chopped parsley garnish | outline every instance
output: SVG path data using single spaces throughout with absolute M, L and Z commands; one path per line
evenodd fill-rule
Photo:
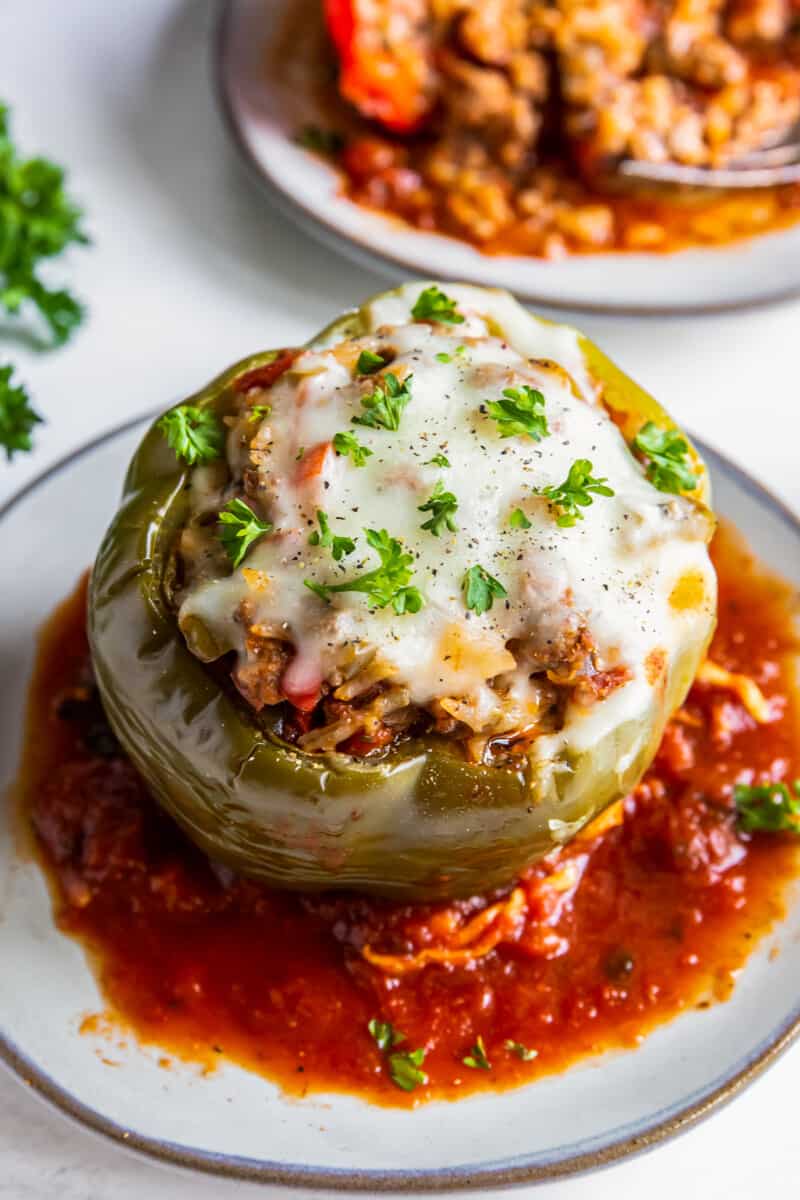
M 570 468 L 566 480 L 560 485 L 534 489 L 537 493 L 547 498 L 558 511 L 557 524 L 562 527 L 573 527 L 579 519 L 583 519 L 584 515 L 581 509 L 593 504 L 592 495 L 614 496 L 614 491 L 607 486 L 605 477 L 597 479 L 591 475 L 593 464 L 589 459 L 577 459 Z
M 655 487 L 664 492 L 677 493 L 694 490 L 698 484 L 698 477 L 692 466 L 688 443 L 678 430 L 659 428 L 653 421 L 648 421 L 634 438 L 633 447 L 648 458 L 646 472 L 647 478 Z
M 249 410 L 248 415 L 248 419 L 261 421 L 262 420 L 269 416 L 272 410 L 270 405 L 254 405 Z
M 319 531 L 313 531 L 309 537 L 309 544 L 329 548 L 335 561 L 339 561 L 354 551 L 356 543 L 352 538 L 333 534 L 330 528 L 328 518 L 325 512 L 318 510 L 316 516 L 319 526 Z
M 421 292 L 411 310 L 412 317 L 418 321 L 432 321 L 449 324 L 460 324 L 464 322 L 464 316 L 457 311 L 456 301 L 442 292 L 437 285 L 431 285 Z
M 361 398 L 362 407 L 366 410 L 364 414 L 352 418 L 352 423 L 373 428 L 382 428 L 392 431 L 398 430 L 403 410 L 412 398 L 410 387 L 413 376 L 409 376 L 401 383 L 393 373 L 389 372 L 380 380 L 376 382 L 375 390 Z
M 538 390 L 525 385 L 519 388 L 505 388 L 502 393 L 503 399 L 496 401 L 487 401 L 486 406 L 489 416 L 497 422 L 501 437 L 528 436 L 537 442 L 549 434 L 549 428 L 544 410 L 545 402 L 544 395 Z
M 405 1034 L 395 1029 L 390 1022 L 382 1022 L 373 1017 L 368 1024 L 368 1029 L 379 1049 L 383 1053 L 405 1040 Z
M 420 1069 L 424 1061 L 426 1052 L 423 1047 L 412 1051 L 398 1052 L 391 1054 L 388 1061 L 392 1081 L 400 1088 L 405 1091 L 413 1091 L 417 1086 L 427 1084 L 429 1080 L 427 1073 Z
M 418 507 L 418 511 L 431 513 L 431 517 L 421 525 L 421 529 L 429 531 L 435 536 L 439 536 L 445 529 L 455 533 L 458 528 L 454 519 L 454 515 L 458 507 L 458 501 L 453 493 L 445 490 L 441 480 L 438 480 L 429 498 L 424 504 Z
M 451 465 L 449 461 L 445 455 L 441 453 L 438 453 L 428 460 L 427 459 L 424 465 L 436 465 L 442 468 L 449 468 Z
M 315 125 L 309 125 L 304 127 L 296 137 L 297 144 L 316 153 L 329 157 L 334 157 L 340 153 L 345 144 L 345 138 L 339 131 L 325 129 Z
M 532 528 L 532 523 L 521 508 L 516 508 L 509 516 L 508 524 L 512 528 L 526 530 Z
M 381 563 L 379 567 L 354 579 L 336 584 L 322 584 L 306 579 L 303 584 L 327 602 L 332 594 L 347 592 L 360 592 L 366 594 L 371 604 L 377 608 L 383 608 L 391 604 L 398 615 L 419 612 L 423 605 L 423 597 L 416 587 L 407 587 L 412 577 L 413 556 L 403 551 L 402 544 L 396 539 L 390 537 L 386 530 L 364 529 L 367 543 L 378 553 Z
M 395 1029 L 391 1023 L 380 1021 L 373 1017 L 368 1023 L 368 1030 L 382 1054 L 388 1054 L 388 1063 L 391 1080 L 402 1090 L 411 1091 L 417 1087 L 428 1083 L 428 1075 L 420 1069 L 427 1053 L 423 1047 L 410 1051 L 400 1051 L 389 1053 L 396 1045 L 406 1040 L 405 1034 Z
M 445 352 L 440 352 L 435 355 L 436 362 L 445 363 L 449 363 L 453 361 L 453 356 Z
M 305 447 L 301 446 L 298 450 L 295 456 L 295 461 L 300 461 L 304 458 L 305 454 Z
M 510 1052 L 514 1054 L 522 1061 L 531 1061 L 538 1056 L 538 1051 L 527 1047 L 523 1044 L 508 1038 L 504 1043 L 505 1048 Z
M 261 521 L 245 502 L 238 498 L 230 501 L 220 512 L 219 519 L 221 526 L 220 539 L 234 567 L 239 567 L 253 543 L 263 536 L 271 532 L 272 524 Z
M 43 158 L 21 159 L 10 135 L 7 108 L 0 104 L 0 304 L 9 314 L 16 315 L 27 305 L 33 306 L 46 323 L 56 346 L 65 343 L 84 317 L 84 307 L 66 290 L 49 288 L 39 279 L 38 271 L 41 261 L 59 255 L 69 244 L 86 244 L 88 240 L 80 227 L 82 212 L 67 196 L 64 189 L 65 174 L 61 168 Z
M 211 461 L 221 457 L 224 448 L 225 432 L 224 428 L 214 412 L 191 405 L 181 405 L 164 414 L 157 423 L 157 428 L 161 431 L 178 458 L 183 459 L 189 466 Z
M 792 832 L 800 834 L 800 780 L 796 780 L 789 786 L 782 782 L 757 786 L 735 785 L 733 793 L 739 827 L 745 832 Z
M 487 1056 L 484 1042 L 482 1036 L 478 1035 L 475 1043 L 468 1055 L 462 1059 L 463 1064 L 473 1069 L 490 1070 L 491 1064 Z
M 359 443 L 354 433 L 347 431 L 337 433 L 333 439 L 333 446 L 336 454 L 342 456 L 349 456 L 356 467 L 363 467 L 368 457 L 372 456 L 373 451 Z
M 13 367 L 8 365 L 0 368 L 0 445 L 5 449 L 7 460 L 11 460 L 15 452 L 26 452 L 31 450 L 32 446 L 31 432 L 36 424 L 43 421 L 31 406 L 29 396 L 24 386 L 12 384 Z
M 475 565 L 468 569 L 463 578 L 462 587 L 465 593 L 465 602 L 467 608 L 480 615 L 491 609 L 495 599 L 501 599 L 507 597 L 507 592 L 501 583 L 493 577 L 480 565 Z
M 386 365 L 386 361 L 382 356 L 367 349 L 362 351 L 359 355 L 355 369 L 357 375 L 370 375 L 381 369 Z

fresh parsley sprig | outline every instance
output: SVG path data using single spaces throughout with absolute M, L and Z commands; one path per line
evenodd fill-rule
M 466 351 L 466 345 L 458 345 L 453 354 L 442 351 L 435 354 L 436 361 L 443 363 L 451 363 L 455 357 L 464 355 Z
M 411 310 L 412 317 L 417 321 L 431 321 L 448 324 L 462 324 L 465 318 L 457 309 L 457 302 L 442 292 L 440 288 L 434 284 L 424 289 L 419 295 Z
M 221 457 L 224 449 L 225 431 L 221 422 L 213 411 L 188 404 L 184 404 L 170 410 L 159 419 L 157 426 L 178 458 L 183 460 L 190 466 L 211 461 Z
M 384 608 L 390 604 L 398 615 L 417 612 L 423 607 L 423 597 L 416 587 L 408 586 L 412 577 L 413 556 L 403 550 L 401 543 L 384 530 L 364 529 L 367 543 L 378 553 L 381 566 L 354 579 L 335 584 L 323 584 L 306 579 L 303 584 L 326 602 L 333 594 L 348 592 L 363 592 L 375 608 Z
M 692 465 L 688 443 L 678 430 L 659 428 L 653 421 L 648 421 L 634 438 L 633 447 L 647 458 L 646 474 L 649 481 L 661 491 L 675 493 L 694 490 L 698 484 L 698 477 Z
M 505 1049 L 514 1054 L 522 1061 L 531 1061 L 538 1056 L 538 1051 L 528 1047 L 521 1043 L 512 1039 L 506 1039 L 504 1043 Z
M 386 359 L 381 355 L 366 349 L 360 352 L 354 372 L 358 375 L 370 375 L 382 369 L 386 364 Z
M 436 465 L 442 468 L 449 468 L 451 465 L 449 461 L 445 455 L 441 453 L 438 453 L 428 460 L 427 459 L 424 465 Z
M 484 1041 L 481 1035 L 478 1035 L 474 1045 L 468 1055 L 462 1059 L 463 1064 L 473 1069 L 478 1069 L 487 1071 L 491 1069 L 491 1065 L 486 1052 Z
M 581 509 L 593 504 L 592 494 L 610 497 L 615 495 L 614 490 L 607 486 L 605 477 L 597 478 L 592 476 L 593 463 L 587 459 L 576 459 L 570 468 L 566 479 L 563 484 L 534 489 L 536 493 L 545 497 L 558 511 L 557 524 L 562 527 L 573 527 L 579 519 L 583 519 L 584 515 Z
M 382 428 L 392 431 L 399 430 L 401 414 L 412 398 L 411 391 L 412 376 L 407 376 L 401 383 L 393 372 L 388 372 L 382 379 L 377 381 L 374 390 L 361 398 L 361 403 L 366 412 L 353 418 L 351 423 L 372 428 Z
M 737 812 L 738 825 L 745 832 L 793 832 L 800 835 L 800 780 L 796 780 L 789 786 L 783 782 L 754 786 L 739 784 L 734 786 L 733 797 Z
M 514 436 L 528 436 L 536 442 L 549 435 L 549 429 L 545 412 L 545 398 L 542 392 L 529 386 L 525 385 L 519 388 L 505 388 L 502 393 L 503 399 L 496 401 L 487 401 L 486 406 L 489 416 L 497 423 L 500 436 L 504 438 Z
M 346 431 L 335 434 L 333 441 L 334 452 L 339 456 L 350 457 L 355 467 L 364 467 L 367 460 L 374 452 L 359 442 L 353 433 Z
M 62 168 L 43 158 L 22 159 L 11 137 L 8 108 L 0 104 L 0 304 L 11 315 L 18 315 L 29 306 L 36 309 L 48 327 L 54 344 L 60 345 L 66 342 L 84 317 L 84 307 L 70 292 L 64 289 L 51 289 L 43 283 L 38 274 L 40 263 L 45 259 L 57 256 L 70 244 L 86 244 L 88 239 L 81 228 L 82 212 L 64 191 L 65 174 Z
M 437 538 L 445 529 L 455 533 L 458 528 L 454 519 L 454 515 L 458 508 L 458 501 L 453 493 L 444 489 L 443 482 L 438 480 L 428 500 L 422 505 L 418 507 L 418 511 L 425 513 L 430 511 L 431 517 L 421 525 L 422 530 L 430 531 Z
M 493 577 L 481 565 L 474 565 L 468 569 L 463 578 L 462 585 L 465 595 L 465 601 L 466 607 L 480 616 L 492 608 L 495 599 L 501 599 L 507 597 L 507 591 L 499 581 Z
M 297 134 L 296 139 L 297 144 L 313 152 L 326 157 L 335 157 L 344 149 L 345 141 L 344 135 L 335 130 L 323 128 L 312 124 L 306 126 Z
M 518 507 L 511 512 L 508 521 L 510 528 L 527 530 L 531 528 L 532 524 L 522 509 Z
M 29 394 L 23 385 L 12 382 L 14 366 L 8 365 L 0 368 L 0 444 L 3 448 L 9 461 L 13 458 L 14 453 L 31 451 L 32 446 L 31 430 L 43 420 L 31 406 Z
M 391 1023 L 381 1021 L 373 1017 L 368 1023 L 368 1029 L 379 1049 L 383 1053 L 400 1043 L 406 1040 L 406 1035 L 395 1029 Z
M 390 1076 L 395 1085 L 405 1091 L 412 1091 L 418 1086 L 428 1084 L 428 1075 L 421 1069 L 426 1053 L 424 1048 L 390 1053 L 396 1045 L 406 1040 L 406 1035 L 395 1029 L 391 1023 L 372 1018 L 368 1023 L 368 1030 L 381 1053 L 387 1056 Z
M 396 1052 L 390 1055 L 388 1059 L 391 1079 L 398 1087 L 405 1091 L 411 1092 L 418 1086 L 427 1084 L 429 1080 L 427 1073 L 421 1069 L 426 1053 L 425 1048 L 419 1048 L 412 1051 Z
M 237 498 L 230 501 L 219 513 L 219 522 L 222 527 L 220 531 L 220 539 L 235 569 L 241 564 L 252 544 L 263 536 L 270 533 L 273 527 L 269 522 L 263 522 L 243 500 Z
M 335 561 L 339 561 L 354 551 L 357 543 L 350 537 L 339 535 L 334 535 L 330 527 L 328 517 L 324 511 L 318 510 L 316 516 L 319 526 L 319 531 L 313 531 L 309 537 L 309 544 L 329 548 Z

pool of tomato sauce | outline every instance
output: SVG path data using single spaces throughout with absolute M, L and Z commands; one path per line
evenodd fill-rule
M 367 964 L 358 950 L 364 941 L 393 954 L 435 940 L 447 916 L 442 906 L 403 906 L 351 895 L 303 896 L 275 891 L 213 869 L 154 804 L 111 736 L 92 688 L 84 626 L 85 580 L 43 628 L 31 691 L 22 794 L 25 814 L 36 831 L 39 856 L 51 882 L 58 926 L 89 949 L 107 1005 L 104 1022 L 178 1058 L 208 1065 L 231 1059 L 278 1082 L 287 1092 L 346 1091 L 386 1104 L 412 1104 L 435 1095 L 452 1098 L 479 1088 L 513 1086 L 609 1048 L 634 1047 L 650 1029 L 687 1008 L 724 999 L 752 947 L 782 915 L 788 886 L 799 870 L 795 838 L 775 835 L 738 836 L 729 797 L 732 781 L 761 782 L 800 775 L 800 733 L 787 665 L 798 647 L 793 627 L 793 596 L 788 586 L 760 571 L 732 533 L 722 531 L 713 550 L 721 580 L 720 619 L 711 654 L 721 665 L 751 673 L 776 707 L 780 719 L 758 728 L 729 693 L 695 687 L 644 782 L 625 803 L 625 822 L 579 847 L 588 858 L 581 884 L 551 925 L 534 899 L 521 936 L 466 968 L 434 965 L 396 979 Z M 399 1049 L 424 1047 L 430 1084 L 409 1094 L 396 1088 L 366 1025 L 374 1017 L 390 1022 L 407 1038 Z M 481 1035 L 492 1069 L 471 1069 L 461 1062 Z M 504 1044 L 510 1039 L 538 1052 L 524 1063 Z M 533 897 L 546 869 L 538 867 L 523 882 Z M 454 906 L 465 914 L 479 910 L 484 900 Z

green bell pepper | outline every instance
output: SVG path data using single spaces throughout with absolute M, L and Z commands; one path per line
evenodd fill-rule
M 187 517 L 190 468 L 177 460 L 154 424 L 144 438 L 129 467 L 120 508 L 103 541 L 92 573 L 89 604 L 89 635 L 97 681 L 111 725 L 154 796 L 210 858 L 278 887 L 312 890 L 343 887 L 412 901 L 460 896 L 504 886 L 634 786 L 653 758 L 668 718 L 685 697 L 712 632 L 713 620 L 673 658 L 662 693 L 653 692 L 648 710 L 610 730 L 588 750 L 564 749 L 558 761 L 538 761 L 533 754 L 521 768 L 469 764 L 446 738 L 431 735 L 407 740 L 376 758 L 360 759 L 340 753 L 308 754 L 281 738 L 275 712 L 255 714 L 238 694 L 188 650 L 166 596 L 173 540 Z M 587 368 L 629 441 L 647 419 L 675 428 L 661 408 L 585 339 L 579 339 Z M 231 407 L 237 378 L 276 359 L 279 350 L 253 355 L 222 374 L 188 402 L 223 414 Z M 369 332 L 372 301 L 341 318 L 308 344 L 319 347 Z M 706 513 L 707 475 L 702 471 L 696 503 Z M 714 521 L 708 512 L 708 538 Z

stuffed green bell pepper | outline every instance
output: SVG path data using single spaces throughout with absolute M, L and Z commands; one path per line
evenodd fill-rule
M 655 755 L 666 722 L 685 697 L 714 629 L 717 587 L 706 547 L 713 531 L 706 470 L 693 448 L 660 407 L 575 330 L 533 317 L 501 290 L 414 283 L 383 294 L 342 317 L 304 347 L 269 351 L 238 364 L 152 425 L 130 465 L 122 500 L 95 562 L 90 588 L 90 639 L 98 683 L 112 727 L 157 799 L 212 859 L 282 888 L 345 888 L 415 900 L 460 896 L 504 886 L 633 787 Z

